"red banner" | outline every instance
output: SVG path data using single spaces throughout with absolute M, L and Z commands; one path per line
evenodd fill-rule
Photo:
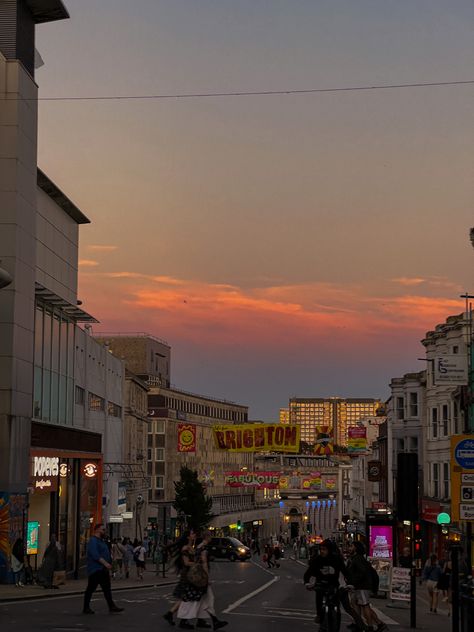
M 196 426 L 192 424 L 178 424 L 177 428 L 178 436 L 178 452 L 196 452 Z
M 225 485 L 233 488 L 251 487 L 259 489 L 276 489 L 279 487 L 280 477 L 280 473 L 272 471 L 246 472 L 239 472 L 225 472 Z

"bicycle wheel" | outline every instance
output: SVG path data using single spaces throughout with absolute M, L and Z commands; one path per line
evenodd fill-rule
M 339 608 L 335 606 L 329 608 L 326 614 L 327 620 L 327 632 L 339 632 L 341 623 L 341 614 Z

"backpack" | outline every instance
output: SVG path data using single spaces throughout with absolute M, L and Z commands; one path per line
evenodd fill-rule
M 141 547 L 137 547 L 133 552 L 133 559 L 135 563 L 140 561 L 139 559 L 140 557 Z

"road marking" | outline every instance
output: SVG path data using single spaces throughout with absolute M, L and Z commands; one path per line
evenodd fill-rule
M 301 621 L 305 621 L 312 622 L 314 621 L 314 616 L 308 617 L 301 617 L 287 616 L 276 614 L 261 614 L 253 613 L 237 612 L 233 612 L 232 615 L 234 616 L 238 616 L 257 617 L 262 618 L 277 619 Z
M 261 592 L 265 590 L 280 579 L 279 576 L 274 576 L 271 580 L 257 589 L 246 595 L 235 602 L 229 605 L 223 612 L 225 614 L 229 614 L 238 607 Z
M 372 610 L 376 613 L 377 617 L 384 623 L 388 625 L 396 626 L 400 626 L 400 623 L 390 617 L 386 614 L 375 607 L 371 604 L 371 606 Z

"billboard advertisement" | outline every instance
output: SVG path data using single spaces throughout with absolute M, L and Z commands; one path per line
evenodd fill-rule
M 369 557 L 374 558 L 393 559 L 393 527 L 390 525 L 369 525 Z
M 324 456 L 332 455 L 334 452 L 334 436 L 333 429 L 329 426 L 316 426 L 316 438 L 314 451 L 315 455 Z
M 364 427 L 354 426 L 348 428 L 348 446 L 347 444 L 349 454 L 356 454 L 365 453 L 367 450 L 367 429 Z
M 273 424 L 233 424 L 231 425 L 221 425 L 213 426 L 213 432 L 216 448 L 231 452 L 273 452 L 298 453 L 300 448 L 300 425 Z
M 37 555 L 39 546 L 39 522 L 35 521 L 27 522 L 27 534 L 26 551 L 27 555 Z
M 224 472 L 225 480 L 225 485 L 233 488 L 252 487 L 258 489 L 278 489 L 280 480 L 280 473 L 272 471 L 246 472 L 231 472 Z

